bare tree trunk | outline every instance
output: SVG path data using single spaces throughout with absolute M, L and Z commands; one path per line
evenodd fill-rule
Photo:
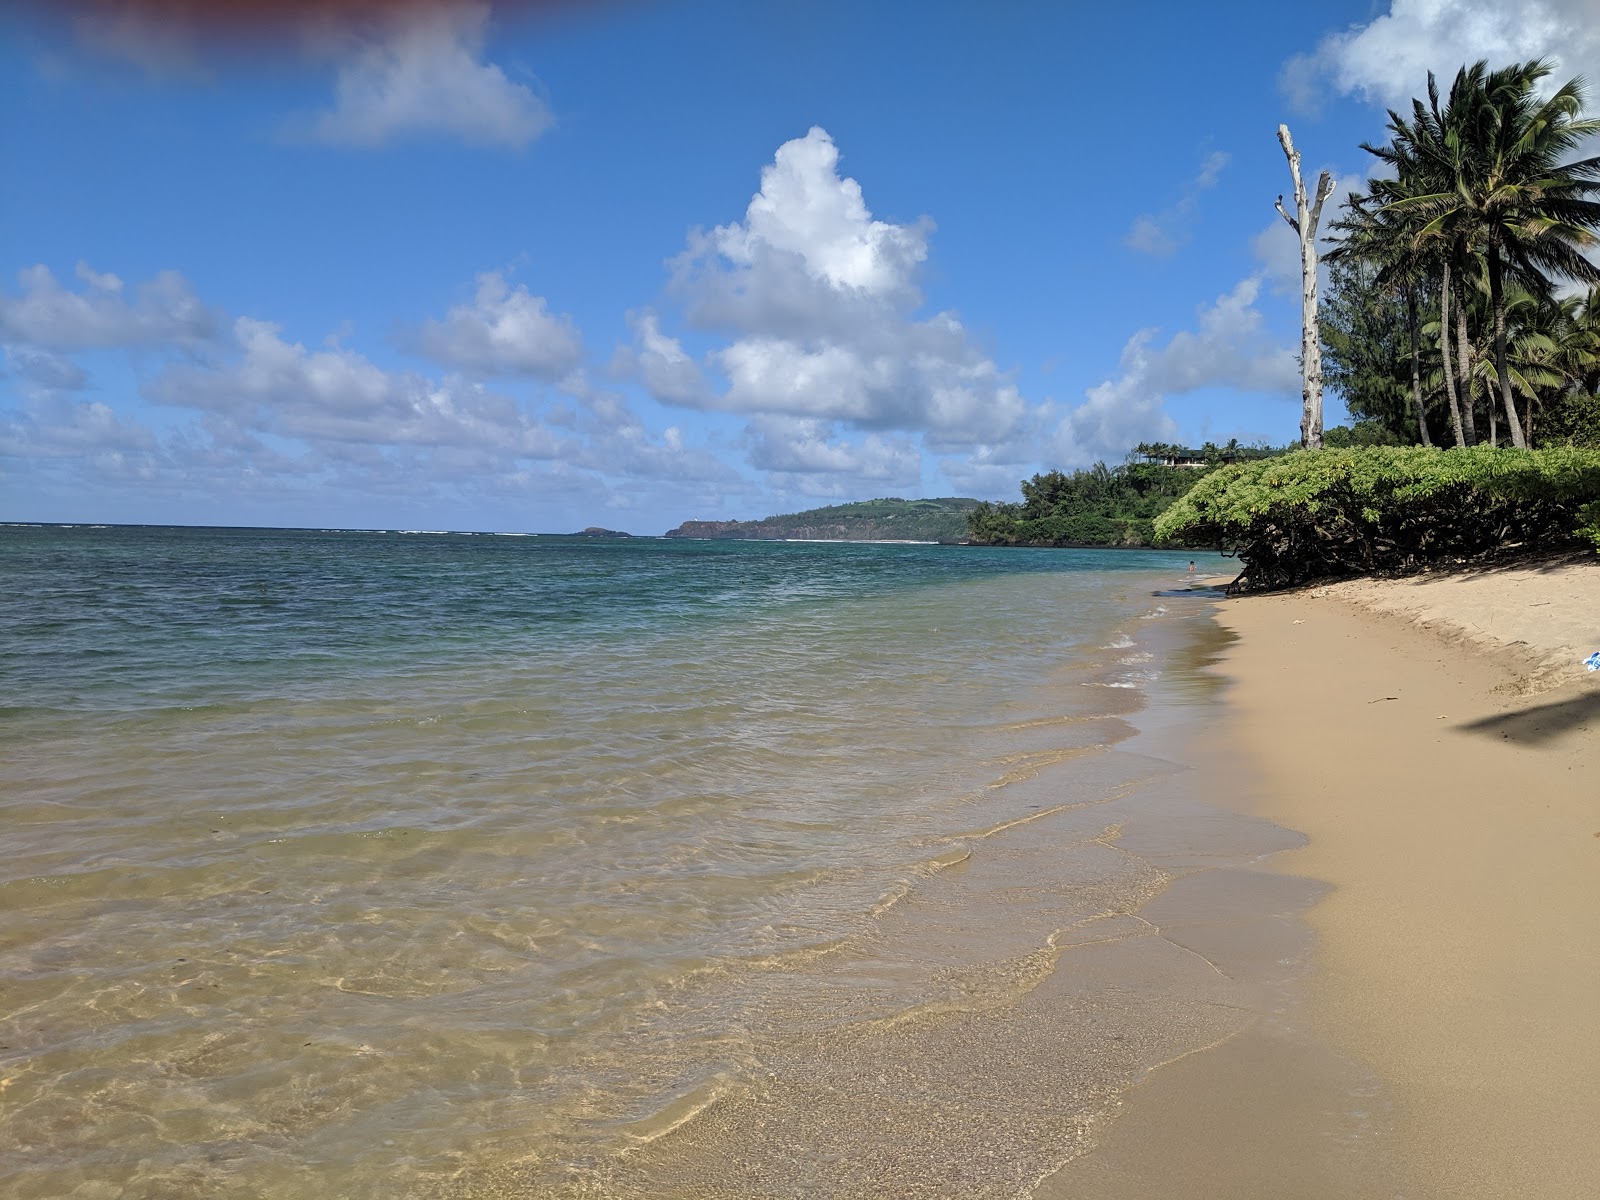
M 1517 449 L 1527 449 L 1527 444 L 1513 399 L 1506 350 L 1506 321 L 1498 246 L 1491 239 L 1488 249 L 1488 271 L 1495 328 L 1495 364 L 1508 425 L 1513 444 Z
M 1277 135 L 1289 164 L 1293 181 L 1296 216 L 1292 217 L 1285 211 L 1281 194 L 1276 203 L 1277 210 L 1296 233 L 1300 241 L 1302 270 L 1302 348 L 1303 408 L 1301 425 L 1302 447 L 1310 449 L 1321 449 L 1323 431 L 1320 332 L 1317 319 L 1317 260 L 1316 235 L 1324 202 L 1332 193 L 1334 182 L 1326 170 L 1320 175 L 1314 200 L 1308 199 L 1301 173 L 1301 159 L 1286 125 L 1279 125 Z
M 1457 366 L 1460 396 L 1463 410 L 1467 446 L 1476 444 L 1473 368 L 1473 354 L 1470 342 L 1465 303 L 1457 297 L 1456 310 Z
M 1428 448 L 1432 445 L 1425 417 L 1420 367 L 1419 327 L 1416 292 L 1414 285 L 1407 283 L 1406 295 L 1412 390 L 1421 445 Z
M 1440 330 L 1440 349 L 1442 361 L 1442 371 L 1445 382 L 1455 443 L 1457 447 L 1465 446 L 1461 411 L 1455 378 L 1452 372 L 1449 341 L 1449 312 L 1452 295 L 1451 284 L 1451 267 L 1448 257 L 1443 261 L 1440 300 L 1441 307 Z

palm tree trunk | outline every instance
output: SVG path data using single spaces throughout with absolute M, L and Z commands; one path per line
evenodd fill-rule
M 1449 335 L 1449 312 L 1451 293 L 1451 267 L 1447 257 L 1443 264 L 1441 295 L 1440 348 L 1452 427 L 1456 446 L 1465 446 L 1460 409 L 1455 381 L 1450 362 Z
M 1420 368 L 1419 324 L 1418 319 L 1416 290 L 1414 285 L 1406 283 L 1406 295 L 1412 388 L 1421 446 L 1428 447 L 1432 445 L 1425 417 Z
M 1465 303 L 1458 302 L 1456 308 L 1457 366 L 1460 396 L 1465 420 L 1466 445 L 1476 445 L 1474 389 L 1472 354 Z M 1491 418 L 1494 413 L 1491 404 Z
M 1527 449 L 1527 444 L 1514 402 L 1508 365 L 1506 343 L 1506 320 L 1498 245 L 1491 238 L 1488 248 L 1488 270 L 1495 329 L 1495 365 L 1513 445 L 1519 449 Z

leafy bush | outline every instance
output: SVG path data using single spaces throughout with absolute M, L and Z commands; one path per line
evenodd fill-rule
M 1153 526 L 1155 517 L 1203 476 L 1205 469 L 1187 469 L 1146 462 L 1132 462 L 1111 469 L 1101 462 L 1086 470 L 1038 474 L 1022 482 L 1023 503 L 981 504 L 968 515 L 968 537 L 976 543 L 994 545 L 1142 547 L 1156 544 Z
M 1361 574 L 1403 575 L 1436 564 L 1486 561 L 1527 550 L 1591 543 L 1600 548 L 1600 452 L 1570 448 L 1521 451 L 1488 448 L 1450 449 L 1372 447 L 1298 452 L 1272 459 L 1227 467 L 1208 475 L 1155 521 L 1159 539 L 1211 545 L 1237 554 L 1245 566 L 1234 590 L 1258 590 L 1289 586 L 1313 579 Z
M 1578 448 L 1600 449 L 1600 396 L 1584 392 L 1568 392 L 1548 403 L 1541 414 L 1536 433 L 1537 444 L 1546 447 L 1566 446 Z
M 1337 449 L 1370 446 L 1394 446 L 1412 444 L 1395 435 L 1385 424 L 1371 420 L 1358 420 L 1351 426 L 1338 425 L 1327 428 L 1324 433 L 1324 446 Z

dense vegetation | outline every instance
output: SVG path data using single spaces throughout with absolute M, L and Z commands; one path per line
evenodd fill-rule
M 768 517 L 757 521 L 688 521 L 665 536 L 742 540 L 836 540 L 861 541 L 891 540 L 922 541 L 960 540 L 966 534 L 967 514 L 981 503 L 976 499 L 952 497 L 914 500 L 883 498 Z
M 1158 538 L 1210 545 L 1237 555 L 1244 564 L 1236 591 L 1284 587 L 1315 579 L 1357 574 L 1404 574 L 1433 564 L 1485 562 L 1523 552 L 1589 544 L 1600 548 L 1600 452 L 1566 448 L 1513 453 L 1482 446 L 1470 449 L 1430 450 L 1418 447 L 1307 451 L 1220 469 L 1204 478 L 1155 522 Z
M 1531 61 L 1492 71 L 1482 62 L 1461 69 L 1444 97 L 1430 74 L 1427 100 L 1414 100 L 1408 115 L 1390 111 L 1387 143 L 1363 147 L 1383 164 L 1384 172 L 1348 198 L 1330 263 L 1329 286 L 1319 322 L 1328 382 L 1342 393 L 1370 443 L 1600 447 L 1600 271 L 1585 253 L 1600 245 L 1600 158 L 1572 158 L 1585 141 L 1600 132 L 1600 121 L 1583 116 L 1584 88 L 1577 79 L 1540 96 L 1549 65 Z M 1574 282 L 1591 291 L 1565 296 L 1561 287 Z
M 1183 544 L 1156 536 L 1155 519 L 1208 473 L 1226 462 L 1273 453 L 1261 448 L 1241 448 L 1234 441 L 1224 448 L 1209 444 L 1197 451 L 1161 444 L 1141 444 L 1125 464 L 1112 468 L 1101 462 L 1086 470 L 1038 474 L 1021 484 L 1022 503 L 979 504 L 967 518 L 969 539 L 980 544 L 1014 546 L 1142 547 Z M 1165 465 L 1175 459 L 1199 460 L 1191 466 Z
M 979 506 L 968 521 L 974 539 L 1004 545 L 1213 545 L 1243 559 L 1239 588 L 1267 588 L 1355 573 L 1399 574 L 1434 564 L 1480 562 L 1532 549 L 1600 542 L 1600 266 L 1600 157 L 1574 157 L 1600 130 L 1600 121 L 1585 116 L 1581 80 L 1542 92 L 1551 67 L 1537 60 L 1492 70 L 1483 62 L 1461 69 L 1445 96 L 1430 74 L 1426 98 L 1389 115 L 1388 142 L 1364 146 L 1383 166 L 1334 223 L 1328 285 L 1316 326 L 1328 383 L 1343 394 L 1354 424 L 1328 430 L 1320 448 L 1230 465 L 1175 466 L 1171 447 L 1140 447 L 1150 462 L 1036 476 L 1023 485 L 1024 503 Z M 1313 364 L 1306 369 L 1302 444 L 1319 445 L 1320 382 Z M 1298 183 L 1298 162 L 1283 128 L 1279 131 Z

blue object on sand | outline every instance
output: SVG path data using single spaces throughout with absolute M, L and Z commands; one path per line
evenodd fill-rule
M 1600 671 L 1600 650 L 1589 656 L 1584 662 L 1585 668 L 1590 671 Z

